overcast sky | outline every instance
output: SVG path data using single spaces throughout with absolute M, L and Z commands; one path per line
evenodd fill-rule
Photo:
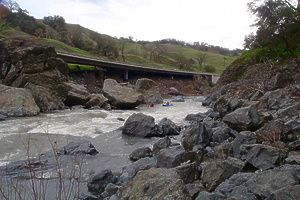
M 107 34 L 114 37 L 127 37 L 131 36 L 136 40 L 141 40 L 154 41 L 168 38 L 172 38 L 188 42 L 207 42 L 208 44 L 221 46 L 229 49 L 241 48 L 244 41 L 244 36 L 254 31 L 249 26 L 253 23 L 254 19 L 247 11 L 247 3 L 252 0 L 16 0 L 22 9 L 26 9 L 30 15 L 41 20 L 44 16 L 55 15 L 63 16 L 67 23 L 79 24 L 85 27 L 103 34 Z

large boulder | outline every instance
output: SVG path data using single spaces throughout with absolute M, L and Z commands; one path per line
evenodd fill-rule
M 153 132 L 152 129 L 154 128 L 155 124 L 155 120 L 152 116 L 148 116 L 141 113 L 134 113 L 126 120 L 122 130 L 122 134 L 139 137 L 149 137 L 153 136 Z
M 182 144 L 185 149 L 189 151 L 193 149 L 194 147 L 199 145 L 203 147 L 207 146 L 211 140 L 212 136 L 212 134 L 203 123 L 195 122 L 194 122 L 188 127 L 187 127 L 183 133 L 182 140 Z
M 63 83 L 68 81 L 68 73 L 69 69 L 67 63 L 62 60 L 63 59 L 58 58 L 54 48 L 49 45 L 36 43 L 31 40 L 11 38 L 0 40 L 0 50 L 3 54 L 0 58 L 0 70 L 1 74 L 0 79 L 3 79 L 3 84 L 10 86 L 29 89 L 41 111 L 46 111 L 64 108 L 64 101 L 68 93 L 68 87 Z
M 179 175 L 174 170 L 170 169 L 158 168 L 152 168 L 145 171 L 140 171 L 134 179 L 127 185 L 122 188 L 121 199 L 139 200 L 141 199 L 145 200 L 164 199 L 184 199 L 188 200 L 191 199 L 188 194 L 185 193 L 184 187 L 184 183 L 181 179 Z
M 266 145 L 260 144 L 244 144 L 240 147 L 241 153 L 240 151 L 242 158 L 243 159 L 250 163 L 255 167 L 259 169 L 264 170 L 272 168 L 274 168 L 283 164 L 288 154 L 286 150 Z
M 130 109 L 134 108 L 143 103 L 144 103 L 144 97 L 141 93 L 137 92 L 132 88 L 127 86 L 121 86 L 116 80 L 110 79 L 106 79 L 104 82 L 103 88 L 103 92 L 104 96 L 108 99 L 110 104 L 113 106 L 120 108 L 126 109 Z
M 29 90 L 21 88 L 16 88 L 3 85 L 0 84 L 0 114 L 6 116 L 14 117 L 27 116 L 32 116 L 37 115 L 40 111 L 39 107 L 37 105 L 34 100 L 32 95 Z
M 144 96 L 145 103 L 150 104 L 148 103 L 159 104 L 163 102 L 163 98 L 161 96 L 160 90 L 157 84 L 157 83 L 150 79 L 146 78 L 141 78 L 143 79 L 138 79 L 135 86 L 135 90 L 139 93 L 143 94 Z
M 208 162 L 205 162 L 201 164 L 202 169 L 202 173 L 201 178 L 203 182 L 203 183 L 209 191 L 211 191 L 215 189 L 218 185 L 235 174 L 241 171 L 245 164 L 244 162 L 238 159 L 229 157 L 225 160 L 224 161 L 220 160 Z
M 299 194 L 298 188 L 293 186 L 299 185 L 300 177 L 299 170 L 300 172 L 300 167 L 297 165 L 294 166 L 290 165 L 285 165 L 271 170 L 271 169 L 264 171 L 260 171 L 254 174 L 246 183 L 248 190 L 255 194 L 259 199 L 266 199 L 267 197 L 276 196 L 280 193 L 280 196 L 292 196 L 298 193 Z M 291 193 L 290 195 L 286 193 L 282 194 L 284 188 Z M 292 187 L 288 190 L 287 187 Z M 294 199 L 299 199 L 299 196 Z M 290 199 L 288 198 L 281 198 L 284 199 Z M 273 200 L 274 198 L 268 198 Z
M 100 107 L 101 108 L 107 109 L 109 110 L 110 109 L 110 105 L 107 103 L 108 99 L 103 96 L 105 95 L 101 94 L 94 94 L 90 95 L 86 104 L 85 105 L 86 108 Z
M 93 193 L 101 194 L 105 189 L 108 184 L 112 183 L 112 184 L 116 183 L 118 179 L 117 178 L 112 172 L 113 171 L 108 170 L 104 170 L 90 178 L 87 185 L 90 192 L 95 192 Z
M 77 84 L 69 82 L 68 83 L 64 83 L 69 87 L 69 91 L 66 99 L 64 103 L 65 103 L 66 106 L 85 105 L 86 104 L 89 98 L 89 94 L 90 95 L 86 88 L 82 85 Z
M 262 123 L 263 121 L 262 117 L 259 114 L 258 109 L 253 106 L 248 106 L 250 107 L 246 107 L 240 108 L 226 115 L 223 119 L 224 122 L 230 127 L 235 130 L 240 131 L 248 131 L 246 130 L 254 131 L 258 129 Z

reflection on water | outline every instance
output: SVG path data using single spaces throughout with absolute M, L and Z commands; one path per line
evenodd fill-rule
M 43 113 L 35 117 L 13 118 L 0 122 L 0 165 L 7 162 L 36 156 L 43 152 L 51 149 L 54 143 L 58 148 L 80 137 L 83 137 L 91 141 L 102 155 L 107 155 L 107 157 L 116 157 L 119 162 L 126 162 L 127 157 L 123 158 L 135 149 L 142 146 L 149 146 L 158 139 L 157 138 L 147 139 L 129 137 L 122 135 L 120 130 L 116 130 L 125 123 L 121 119 L 125 120 L 134 113 L 142 113 L 153 116 L 157 123 L 166 116 L 178 125 L 182 125 L 185 123 L 184 119 L 187 114 L 194 113 L 204 112 L 208 109 L 201 106 L 201 103 L 192 101 L 186 98 L 186 102 L 178 103 L 174 103 L 174 106 L 164 107 L 160 105 L 153 107 L 149 107 L 146 105 L 142 105 L 135 109 L 131 110 L 115 110 L 111 111 L 95 110 L 70 110 L 58 111 L 47 113 Z M 110 158 L 105 164 L 111 165 L 113 161 Z

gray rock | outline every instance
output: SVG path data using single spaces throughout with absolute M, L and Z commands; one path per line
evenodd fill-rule
M 141 147 L 143 148 L 139 148 L 133 151 L 129 156 L 130 160 L 135 161 L 136 161 L 142 158 L 147 157 L 152 157 L 153 153 L 151 149 L 148 147 Z
M 233 153 L 235 158 L 240 158 L 240 148 L 242 144 L 256 144 L 257 142 L 257 137 L 255 133 L 248 131 L 244 131 L 239 133 L 238 134 L 237 132 L 236 137 L 232 143 Z
M 166 117 L 164 118 L 157 124 L 160 128 L 160 129 L 162 132 L 158 135 L 163 136 L 168 136 L 175 135 L 179 135 L 181 130 L 181 127 L 176 125 L 174 122 L 169 119 L 167 119 Z
M 223 119 L 224 122 L 230 127 L 235 130 L 240 131 L 246 131 L 248 130 L 253 131 L 257 130 L 262 123 L 263 122 L 262 119 L 259 114 L 257 109 L 255 107 L 251 106 L 247 107 L 240 108 L 226 115 Z
M 68 86 L 69 90 L 67 97 L 64 103 L 65 103 L 66 106 L 83 105 L 84 105 L 87 103 L 89 96 L 90 95 L 85 86 L 69 82 L 68 83 L 64 83 Z
M 95 193 L 100 194 L 104 191 L 108 184 L 113 183 L 113 184 L 117 182 L 118 179 L 117 178 L 110 170 L 104 170 L 90 178 L 87 185 L 90 192 L 94 192 Z
M 160 150 L 157 155 L 157 167 L 164 168 L 173 168 L 178 166 L 182 164 L 187 162 L 189 163 L 193 162 L 200 163 L 202 158 L 202 155 L 192 151 L 189 152 L 185 151 L 183 147 L 179 145 L 175 146 L 171 146 L 171 147 Z
M 126 120 L 122 130 L 122 134 L 139 137 L 149 137 L 153 136 L 152 128 L 153 129 L 155 125 L 155 120 L 152 116 L 148 116 L 141 113 L 134 113 Z
M 180 95 L 175 97 L 170 101 L 173 102 L 185 102 L 184 97 Z
M 292 185 L 294 186 L 290 186 L 284 187 L 276 191 L 269 196 L 266 200 L 296 200 L 300 199 L 300 185 Z
M 143 170 L 147 170 L 151 168 L 155 168 L 156 166 L 156 159 L 152 157 L 144 157 L 146 158 L 142 158 L 135 162 L 130 165 L 126 166 L 122 169 L 122 174 L 120 177 L 120 181 L 124 183 L 128 182 L 134 178 L 138 172 Z
M 259 169 L 265 170 L 267 169 L 274 168 L 283 164 L 285 159 L 286 158 L 288 154 L 286 150 L 281 149 L 261 144 L 245 144 L 240 146 L 241 155 L 242 159 L 243 159 L 250 163 L 254 166 Z
M 146 78 L 141 78 L 143 79 L 138 79 L 135 86 L 135 90 L 139 93 L 143 94 L 145 102 L 145 103 L 149 104 L 151 103 L 155 104 L 159 104 L 163 102 L 163 98 L 161 96 L 160 90 L 157 84 L 157 83 L 150 79 Z
M 220 194 L 210 193 L 206 191 L 202 191 L 202 193 L 201 191 L 196 199 L 197 200 L 221 200 L 226 199 L 225 196 L 219 195 Z
M 153 144 L 153 151 L 154 155 L 158 155 L 157 154 L 160 150 L 168 147 L 172 145 L 171 139 L 168 137 L 164 137 L 164 138 L 159 140 Z
M 164 168 L 172 168 L 178 166 L 182 163 L 184 162 L 182 158 L 185 153 L 186 153 L 183 147 L 179 145 L 175 146 L 171 146 L 171 147 L 160 150 L 157 155 L 157 167 Z
M 300 165 L 300 154 L 297 152 L 290 151 L 288 156 L 285 160 L 285 161 L 287 164 L 296 165 Z
M 26 89 L 22 88 L 16 88 L 3 85 L 0 84 L 0 114 L 6 116 L 12 117 L 33 116 L 39 114 L 40 110 L 35 101 L 30 91 Z
M 263 97 L 260 98 L 260 105 L 264 107 L 272 110 L 276 110 L 282 108 L 287 106 L 285 105 L 289 105 L 289 104 L 294 102 L 294 100 L 290 99 L 288 94 L 289 94 L 288 90 L 284 88 L 285 89 L 279 89 L 265 93 Z
M 203 102 L 205 99 L 205 97 L 197 97 L 192 100 L 195 102 Z
M 7 117 L 1 114 L 0 115 L 0 121 L 4 121 Z
M 299 185 L 300 176 L 299 172 L 300 168 L 299 166 L 295 166 L 286 165 L 273 169 L 268 170 L 264 171 L 261 171 L 256 173 L 248 180 L 246 184 L 248 189 L 262 199 L 268 198 L 272 194 L 281 189 L 288 186 L 292 186 Z
M 83 140 L 79 140 L 72 142 L 68 143 L 67 145 L 63 147 L 58 150 L 57 149 L 57 154 L 62 155 L 95 155 L 99 153 L 91 142 L 87 140 L 81 139 Z
M 229 157 L 225 160 L 224 161 L 220 160 L 209 162 L 205 162 L 201 164 L 202 172 L 201 178 L 203 183 L 206 187 L 208 191 L 212 191 L 221 183 L 232 176 L 233 175 L 241 171 L 245 164 L 244 162 L 238 159 Z
M 299 115 L 300 107 L 300 103 L 294 103 L 290 105 L 289 106 L 278 110 L 276 114 L 279 118 L 292 118 Z
M 225 199 L 242 199 L 253 200 L 257 200 L 257 198 L 254 193 L 251 192 L 246 186 L 247 181 L 254 175 L 251 173 L 238 173 L 236 174 L 235 174 L 225 181 L 220 184 L 215 190 L 215 193 L 223 196 L 227 198 Z
M 205 125 L 202 123 L 194 122 L 184 130 L 182 138 L 182 143 L 183 147 L 187 150 L 192 150 L 196 145 L 207 146 L 209 143 L 211 139 L 212 135 L 207 129 Z
M 95 95 L 90 95 L 85 105 L 86 108 L 91 108 L 96 107 L 105 108 L 103 109 L 107 108 L 108 102 L 107 104 L 108 99 L 103 96 L 105 95 L 101 94 L 93 94 Z
M 184 184 L 179 175 L 175 171 L 171 169 L 159 168 L 151 168 L 151 169 L 144 171 L 139 172 L 135 178 L 128 184 L 122 188 L 121 199 L 128 199 L 137 200 L 144 199 L 142 200 L 161 199 L 182 199 L 189 200 L 191 199 L 184 189 Z
M 208 116 L 204 113 L 198 113 L 196 114 L 188 114 L 185 118 L 186 121 L 202 121 Z
M 103 93 L 106 98 L 107 98 L 109 103 L 114 106 L 120 108 L 129 109 L 134 108 L 143 103 L 144 103 L 144 96 L 140 93 L 137 92 L 132 88 L 126 86 L 122 86 L 116 81 L 112 79 L 106 79 L 104 82 L 103 89 Z
M 178 165 L 175 169 L 177 173 L 186 184 L 195 182 L 195 181 L 199 179 L 200 173 L 200 171 L 198 169 L 198 164 L 195 162 L 189 163 L 192 161 L 185 163 L 184 163 L 179 166 Z

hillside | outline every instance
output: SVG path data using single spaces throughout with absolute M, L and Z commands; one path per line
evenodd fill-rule
M 118 39 L 107 35 L 101 34 L 78 25 L 74 24 L 67 24 L 61 16 L 49 16 L 42 19 L 35 19 L 25 13 L 9 13 L 7 18 L 0 23 L 0 38 L 15 37 L 24 37 L 31 38 L 43 43 L 53 44 L 58 52 L 70 53 L 79 55 L 95 57 L 103 59 L 111 59 L 126 62 L 144 65 L 185 70 L 220 73 L 239 56 L 242 50 L 236 50 L 232 51 L 228 49 L 203 43 L 188 44 L 184 42 L 173 39 L 167 39 L 152 42 L 146 41 L 134 41 L 132 37 Z

